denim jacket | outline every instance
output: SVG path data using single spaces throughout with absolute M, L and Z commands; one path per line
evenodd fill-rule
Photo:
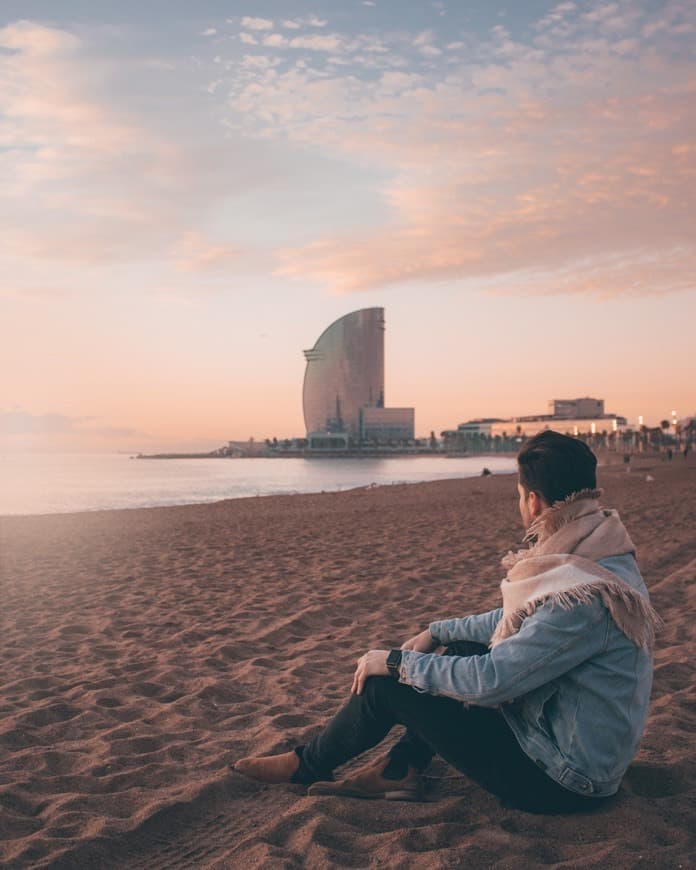
M 619 630 L 598 595 L 588 604 L 578 604 L 567 610 L 546 603 L 524 620 L 518 633 L 495 645 L 486 655 L 468 657 L 446 656 L 403 651 L 399 680 L 423 692 L 451 697 L 471 705 L 499 708 L 523 751 L 554 780 L 575 793 L 597 797 L 615 794 L 625 771 L 634 757 L 645 726 L 652 681 L 652 655 L 647 649 L 638 647 Z M 502 608 L 482 614 L 433 622 L 430 626 L 431 634 L 443 644 L 464 640 L 487 644 L 502 614 Z M 609 557 L 599 562 L 647 598 L 648 594 L 633 555 Z

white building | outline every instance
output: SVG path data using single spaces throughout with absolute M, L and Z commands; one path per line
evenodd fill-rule
M 575 399 L 554 399 L 549 402 L 550 414 L 519 417 L 507 419 L 491 418 L 473 420 L 460 424 L 457 429 L 442 434 L 463 441 L 499 437 L 504 439 L 527 438 L 548 429 L 572 436 L 601 435 L 623 431 L 627 426 L 627 419 L 623 416 L 604 413 L 604 400 L 587 397 Z

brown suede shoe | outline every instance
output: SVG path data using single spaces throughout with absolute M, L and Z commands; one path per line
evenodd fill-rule
M 292 777 L 299 767 L 299 758 L 296 752 L 292 751 L 275 756 L 257 757 L 249 757 L 238 760 L 233 766 L 234 770 L 259 781 L 274 784 L 291 782 Z
M 313 796 L 329 795 L 367 799 L 379 799 L 409 801 L 423 801 L 422 777 L 416 768 L 409 767 L 406 776 L 397 780 L 384 778 L 383 773 L 389 761 L 389 758 L 382 758 L 352 776 L 342 780 L 331 782 L 315 782 L 308 788 L 308 794 Z

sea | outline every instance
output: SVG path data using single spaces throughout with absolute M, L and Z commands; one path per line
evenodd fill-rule
M 308 493 L 479 476 L 485 466 L 494 474 L 514 473 L 516 467 L 514 458 L 493 456 L 461 457 L 424 456 L 372 458 L 260 458 L 139 460 L 123 454 L 0 453 L 0 515 L 29 515 L 206 503 L 225 499 L 278 494 Z

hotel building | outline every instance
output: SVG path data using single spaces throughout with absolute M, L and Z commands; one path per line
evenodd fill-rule
M 350 313 L 333 322 L 320 336 L 312 349 L 303 351 L 307 361 L 303 389 L 303 409 L 309 447 L 316 449 L 341 449 L 371 440 L 381 442 L 393 440 L 403 441 L 414 438 L 414 408 L 386 408 L 384 394 L 384 337 L 385 325 L 383 308 L 365 308 Z

